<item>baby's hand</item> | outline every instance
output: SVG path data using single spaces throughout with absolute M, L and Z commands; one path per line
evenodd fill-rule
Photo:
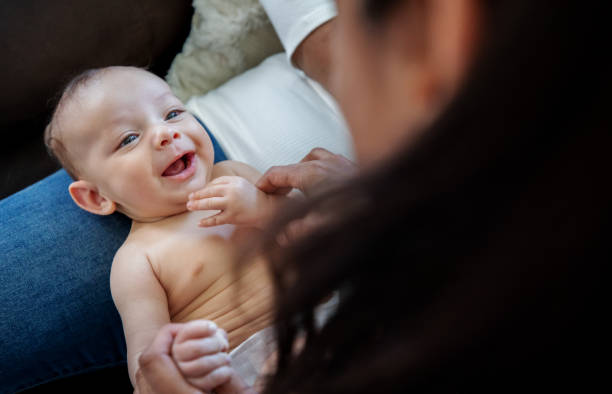
M 230 383 L 234 374 L 233 370 L 230 365 L 230 358 L 227 353 L 229 345 L 225 331 L 217 327 L 215 323 L 205 320 L 197 320 L 185 324 L 178 332 L 174 340 L 171 351 L 171 355 L 181 372 L 190 384 L 206 392 L 210 392 L 214 389 Z
M 270 215 L 272 207 L 271 200 L 275 197 L 267 195 L 246 179 L 238 176 L 223 176 L 213 180 L 202 189 L 190 194 L 187 209 L 192 211 L 199 210 L 221 210 L 217 214 L 201 220 L 200 226 L 206 227 L 224 224 L 230 224 L 262 227 L 266 218 Z

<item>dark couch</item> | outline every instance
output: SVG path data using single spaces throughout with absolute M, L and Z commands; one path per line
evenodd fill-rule
M 189 33 L 193 11 L 190 0 L 0 0 L 0 73 L 2 92 L 0 96 L 0 131 L 2 138 L 1 151 L 0 198 L 4 198 L 55 171 L 59 167 L 46 153 L 42 137 L 44 128 L 52 110 L 52 99 L 72 76 L 87 68 L 119 64 L 126 65 L 149 66 L 153 72 L 163 77 Z M 127 366 L 77 376 L 40 386 L 26 392 L 31 393 L 56 392 L 88 392 L 99 388 L 103 392 L 132 393 L 127 373 Z
M 2 138 L 1 148 L 0 199 L 5 197 L 42 178 L 58 168 L 57 164 L 47 156 L 42 139 L 43 130 L 52 109 L 53 98 L 70 77 L 87 68 L 118 64 L 144 66 L 149 66 L 152 71 L 163 77 L 175 55 L 180 49 L 189 32 L 193 9 L 189 0 L 0 0 L 0 73 L 2 92 L 0 96 L 0 131 Z

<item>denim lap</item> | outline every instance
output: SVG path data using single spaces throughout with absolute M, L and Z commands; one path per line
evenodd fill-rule
M 0 221 L 2 225 L 0 275 L 0 392 L 13 392 L 50 380 L 93 369 L 125 362 L 126 351 L 121 322 L 111 297 L 109 283 L 110 268 L 114 254 L 129 232 L 130 220 L 120 214 L 100 217 L 82 211 L 71 200 L 67 190 L 71 178 L 62 170 L 24 190 L 0 201 Z

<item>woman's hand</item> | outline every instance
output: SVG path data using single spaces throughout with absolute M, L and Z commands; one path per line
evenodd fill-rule
M 344 181 L 356 175 L 358 166 L 343 156 L 332 153 L 322 148 L 315 148 L 297 164 L 271 167 L 255 184 L 259 189 L 267 193 L 287 194 L 294 188 L 299 190 L 307 196 Z M 285 245 L 308 234 L 313 230 L 326 223 L 326 218 L 315 213 L 310 213 L 306 217 L 294 220 L 288 224 L 281 236 L 277 239 L 280 244 Z
M 229 358 L 225 352 L 229 346 L 226 333 L 210 321 L 197 320 L 186 323 L 165 325 L 159 331 L 149 348 L 143 352 L 139 359 L 140 368 L 136 373 L 136 394 L 201 394 L 208 393 L 212 390 L 220 394 L 256 394 L 255 390 L 248 386 L 244 382 L 231 367 Z
M 315 148 L 297 164 L 282 166 L 275 166 L 266 171 L 255 185 L 262 191 L 269 194 L 286 194 L 295 188 L 302 191 L 306 196 L 327 185 L 331 185 L 345 180 L 353 176 L 357 173 L 357 166 L 352 162 L 343 156 L 332 153 L 322 148 Z
M 166 393 L 187 394 L 203 394 L 203 392 L 188 383 L 179 370 L 177 366 L 172 358 L 171 351 L 174 340 L 179 331 L 181 324 L 167 324 L 161 328 L 150 346 L 143 352 L 139 358 L 139 365 L 140 367 L 136 373 L 136 385 L 135 392 L 139 394 L 162 394 Z

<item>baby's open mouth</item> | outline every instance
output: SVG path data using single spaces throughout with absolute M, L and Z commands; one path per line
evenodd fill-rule
M 194 153 L 186 153 L 168 166 L 161 176 L 168 177 L 178 175 L 190 167 L 193 161 Z

